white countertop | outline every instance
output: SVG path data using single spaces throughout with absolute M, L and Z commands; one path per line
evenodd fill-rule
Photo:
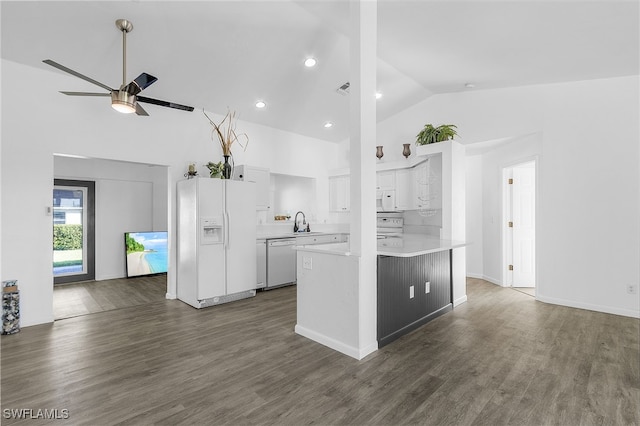
M 377 240 L 377 255 L 400 257 L 411 257 L 431 253 L 467 246 L 466 242 L 458 241 L 444 240 L 425 235 L 417 234 L 404 234 L 400 237 L 394 237 Z M 346 256 L 351 255 L 350 247 L 349 243 L 332 243 L 330 244 L 323 244 L 295 246 L 294 248 L 300 250 Z
M 399 257 L 411 257 L 431 253 L 463 247 L 468 243 L 461 241 L 457 241 L 445 240 L 425 235 L 415 234 L 403 234 L 403 236 L 383 239 L 378 240 L 377 253 L 379 255 Z

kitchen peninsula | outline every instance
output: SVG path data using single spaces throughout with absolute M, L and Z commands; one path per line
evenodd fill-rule
M 370 291 L 377 291 L 377 344 L 381 347 L 453 308 L 452 279 L 452 251 L 465 246 L 465 242 L 445 240 L 418 234 L 403 234 L 402 236 L 377 240 L 377 288 Z M 357 279 L 351 276 L 357 268 L 359 257 L 351 255 L 349 243 L 297 246 L 297 323 L 294 329 L 297 333 L 358 359 L 355 348 L 358 337 L 356 325 L 359 313 Z

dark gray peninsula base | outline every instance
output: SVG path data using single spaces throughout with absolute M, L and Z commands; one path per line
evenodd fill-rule
M 382 347 L 433 319 L 453 309 L 452 292 L 451 249 L 411 256 L 398 257 L 395 253 L 390 255 L 377 255 L 377 334 L 378 346 Z

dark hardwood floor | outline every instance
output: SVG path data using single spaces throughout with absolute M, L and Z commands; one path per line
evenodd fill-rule
M 166 273 L 158 275 L 115 279 L 99 281 L 90 281 L 68 284 L 54 285 L 53 302 L 54 318 L 57 320 L 77 316 L 152 303 L 159 302 L 165 299 L 167 283 Z
M 17 335 L 1 336 L 1 388 L 3 424 L 47 424 L 43 421 L 7 419 L 7 409 L 68 409 L 68 419 L 50 421 L 56 424 L 110 425 L 115 424 L 287 424 L 394 425 L 398 424 L 455 425 L 639 425 L 640 393 L 639 320 L 541 303 L 529 295 L 473 279 L 468 280 L 468 302 L 359 361 L 355 360 L 293 333 L 296 317 L 295 286 L 259 293 L 256 297 L 198 311 L 177 300 L 167 300 L 57 321 L 52 324 L 24 328 Z

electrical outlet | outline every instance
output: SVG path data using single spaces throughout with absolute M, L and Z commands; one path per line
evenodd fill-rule
M 410 299 L 414 298 L 414 286 L 410 286 L 409 288 L 410 292 L 410 296 L 409 294 Z
M 636 284 L 629 284 L 627 287 L 627 293 L 630 294 L 637 294 L 637 288 Z
M 430 282 L 428 281 L 426 282 L 425 283 L 425 293 L 430 293 Z
M 303 256 L 302 265 L 304 269 L 308 269 L 311 270 L 312 268 L 312 258 Z

